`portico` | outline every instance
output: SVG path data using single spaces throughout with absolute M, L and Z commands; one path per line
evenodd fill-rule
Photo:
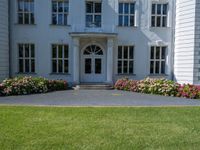
M 107 83 L 112 84 L 113 82 L 113 65 L 114 59 L 113 55 L 115 36 L 116 38 L 117 34 L 109 33 L 79 33 L 75 32 L 77 33 L 70 33 L 71 36 L 73 41 L 73 51 L 73 79 L 74 84 L 87 83 Z

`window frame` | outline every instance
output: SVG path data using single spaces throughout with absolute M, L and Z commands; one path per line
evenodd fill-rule
M 135 45 L 118 45 L 117 56 L 117 74 L 120 75 L 134 75 L 135 71 Z M 128 47 L 127 58 L 124 58 L 124 48 L 127 47 Z M 127 61 L 127 73 L 124 73 L 124 62 Z M 133 64 L 133 70 L 130 74 L 130 64 L 131 60 Z M 133 54 L 132 52 L 133 58 L 130 58 L 130 50 L 131 46 L 133 49 Z M 123 48 L 122 49 L 121 56 L 121 58 L 119 58 L 119 47 Z M 119 63 L 121 60 L 121 72 L 119 72 Z
M 149 57 L 150 55 L 149 62 L 149 71 L 150 75 L 166 75 L 166 69 L 167 55 L 168 47 L 167 45 L 161 46 L 155 45 L 151 45 L 150 48 L 150 53 Z M 159 71 L 157 74 L 156 71 L 156 62 L 159 62 Z M 156 51 L 158 47 L 159 49 L 159 58 L 156 58 Z M 162 54 L 163 48 L 165 48 L 165 52 L 164 59 L 162 58 Z M 151 52 L 153 47 L 154 49 L 154 55 L 152 59 Z M 162 62 L 164 62 L 164 73 L 162 73 Z M 151 62 L 153 62 L 153 72 L 152 74 L 151 67 Z
M 34 73 L 32 74 L 36 73 L 36 55 L 35 44 L 31 43 L 19 43 L 18 45 L 18 73 L 25 74 L 29 74 Z M 25 46 L 28 45 L 29 47 L 29 57 L 26 57 L 26 51 L 25 53 L 26 49 Z M 26 71 L 26 60 L 30 61 L 29 62 L 29 71 Z M 19 61 L 22 60 L 23 62 L 22 70 L 24 71 L 20 71 L 20 63 Z M 23 48 L 22 51 L 22 55 L 23 55 L 21 58 L 20 54 L 20 44 Z M 32 61 L 34 61 L 34 71 L 32 71 L 33 67 L 32 69 Z M 34 57 L 32 57 L 32 49 L 31 45 L 32 47 L 33 45 Z
M 69 0 L 51 0 L 51 23 L 52 25 L 63 26 L 69 26 L 69 12 L 70 7 L 69 5 Z M 62 2 L 62 7 L 63 11 L 61 12 L 59 12 L 59 2 Z M 57 11 L 55 12 L 53 11 L 53 7 L 54 3 L 56 3 L 56 7 Z M 66 13 L 65 10 L 65 3 L 67 3 L 68 5 L 68 10 Z M 63 16 L 62 17 L 62 23 L 59 23 L 59 15 Z M 54 22 L 54 18 L 53 20 L 54 16 L 53 18 L 54 14 L 56 17 L 56 25 Z M 66 19 L 66 25 L 65 22 L 65 15 L 67 16 Z
M 51 44 L 51 70 L 52 74 L 69 74 L 69 65 L 70 67 L 69 63 L 70 65 L 69 58 L 69 45 L 67 44 Z M 59 57 L 59 46 L 62 46 L 62 58 Z M 54 58 L 53 53 L 53 46 L 56 46 L 56 58 Z M 59 68 L 59 63 L 60 59 L 62 62 L 62 70 L 60 73 Z M 67 72 L 65 72 L 65 61 L 69 62 L 67 64 Z M 55 70 L 56 70 L 54 73 L 54 68 L 53 61 L 56 61 L 56 66 Z M 67 49 L 67 58 L 65 58 L 65 45 Z
M 122 2 L 124 1 L 119 1 L 118 6 L 118 26 L 121 27 L 136 27 L 136 3 L 135 1 L 131 2 L 132 1 L 125 2 L 127 1 Z M 127 15 L 125 12 L 125 4 L 128 4 L 129 12 Z M 132 15 L 131 12 L 131 4 L 134 4 L 134 12 Z M 124 5 L 123 6 L 123 10 L 122 11 L 124 12 L 120 13 L 120 8 L 119 10 L 120 4 Z M 128 25 L 125 25 L 125 16 L 128 16 Z M 133 20 L 133 25 L 131 25 L 131 17 L 135 18 Z M 120 15 L 122 18 L 122 26 L 120 23 Z
M 169 7 L 169 3 L 167 2 L 164 3 L 152 2 L 151 7 L 151 11 L 150 15 L 151 13 L 150 17 L 151 15 L 150 19 L 151 23 L 150 21 L 150 26 L 153 28 L 164 28 L 168 27 L 168 17 Z M 161 14 L 158 14 L 157 7 L 158 9 L 158 5 L 161 5 Z M 165 4 L 166 6 L 166 14 L 163 14 L 163 8 Z M 158 17 L 160 17 L 160 26 L 158 26 L 157 21 L 158 21 Z M 163 25 L 163 18 L 167 18 L 166 19 L 165 25 Z M 155 5 L 155 14 L 153 14 L 153 5 Z M 153 24 L 153 17 L 155 18 L 154 23 L 154 27 Z
M 17 11 L 17 22 L 18 24 L 27 25 L 34 25 L 35 23 L 35 0 L 21 0 L 17 0 L 17 9 L 16 7 Z M 27 1 L 28 5 L 28 9 L 30 9 L 26 11 L 25 8 L 25 1 Z M 28 22 L 27 24 L 25 20 L 26 20 L 25 14 L 26 15 L 28 15 Z M 20 9 L 20 1 L 21 1 L 23 6 L 22 5 L 22 10 L 18 10 Z M 20 22 L 20 16 L 19 18 L 20 13 L 22 16 L 22 22 Z M 31 7 L 31 3 L 33 6 L 34 7 Z M 31 10 L 32 9 L 34 10 Z
M 103 18 L 102 13 L 102 1 L 85 1 L 85 26 L 88 28 L 94 27 L 95 28 L 101 28 L 102 26 L 102 16 Z M 93 8 L 93 12 L 92 13 L 88 13 L 87 10 L 87 3 L 92 3 Z M 100 26 L 96 26 L 95 23 L 95 16 L 100 16 L 101 18 Z M 95 4 L 101 4 L 101 12 L 100 13 L 96 13 L 95 10 L 96 6 L 95 8 Z M 92 16 L 92 21 L 91 25 L 88 25 L 87 18 L 87 16 Z

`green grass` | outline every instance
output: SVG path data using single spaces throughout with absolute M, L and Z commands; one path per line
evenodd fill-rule
M 18 107 L 0 106 L 0 149 L 5 150 L 75 150 L 127 150 L 131 149 L 138 150 L 144 149 L 149 150 L 153 150 L 158 149 L 163 150 L 167 149 L 172 150 L 186 149 L 184 150 L 200 149 L 200 107 L 176 107 L 166 108 L 168 107 L 146 108 L 78 108 L 38 107 Z

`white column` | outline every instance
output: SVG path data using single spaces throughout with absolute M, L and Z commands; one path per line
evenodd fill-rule
M 80 70 L 79 72 L 80 66 L 79 66 L 80 64 L 79 59 L 80 61 L 80 57 L 79 53 L 80 55 L 79 44 L 79 38 L 75 38 L 74 36 L 73 41 L 73 70 L 74 84 L 79 84 L 80 80 L 79 82 L 79 76 Z
M 113 38 L 108 38 L 107 43 L 107 83 L 113 83 L 113 60 L 114 62 L 113 58 L 113 54 L 114 42 Z

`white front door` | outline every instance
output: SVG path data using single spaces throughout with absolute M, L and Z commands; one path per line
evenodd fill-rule
M 105 51 L 104 53 L 103 49 L 96 45 L 91 45 L 87 47 L 87 48 L 83 50 L 82 55 L 81 68 L 82 68 L 81 72 L 82 72 L 81 78 L 81 82 L 105 82 Z

